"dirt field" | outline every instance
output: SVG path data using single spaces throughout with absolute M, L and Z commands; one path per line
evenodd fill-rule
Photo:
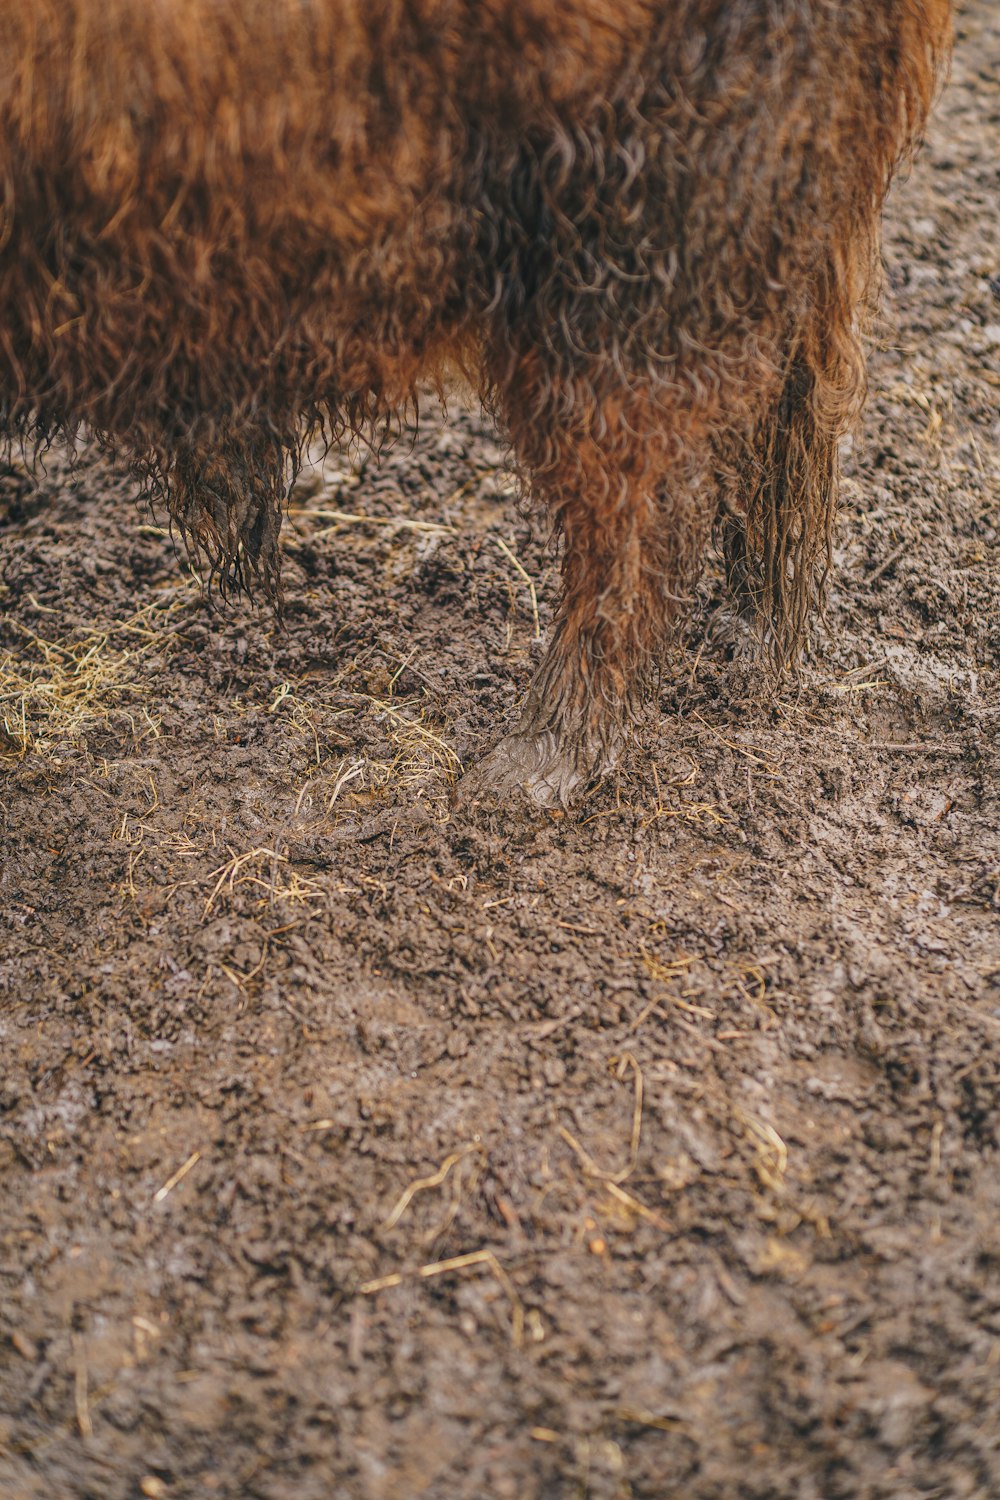
M 849 461 L 828 625 L 796 686 L 768 698 L 734 643 L 716 567 L 705 575 L 690 641 L 666 666 L 658 710 L 630 764 L 571 815 L 454 815 L 448 805 L 457 766 L 486 746 L 525 688 L 555 594 L 552 552 L 517 514 L 494 439 L 473 414 L 428 415 L 415 446 L 399 443 L 381 467 L 344 456 L 303 479 L 287 530 L 287 628 L 249 606 L 216 611 L 122 482 L 89 463 L 0 477 L 0 1492 L 5 1500 L 244 1500 L 870 1500 L 995 1500 L 1000 1493 L 1000 911 L 998 459 L 1000 376 L 1000 14 L 993 0 L 966 8 L 952 80 L 915 173 L 893 196 L 886 252 L 889 282 L 866 429 Z

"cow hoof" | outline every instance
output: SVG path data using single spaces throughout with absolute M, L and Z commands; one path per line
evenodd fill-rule
M 550 731 L 532 732 L 515 731 L 505 737 L 461 778 L 456 789 L 455 802 L 461 808 L 485 805 L 498 808 L 522 797 L 531 809 L 567 808 L 579 799 L 598 774 L 576 747 L 571 747 Z

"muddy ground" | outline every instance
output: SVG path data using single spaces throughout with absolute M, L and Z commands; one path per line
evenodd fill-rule
M 797 686 L 762 695 L 759 674 L 734 657 L 716 567 L 705 575 L 689 643 L 670 662 L 641 751 L 572 815 L 459 817 L 448 809 L 455 768 L 490 742 L 527 682 L 554 595 L 552 552 L 518 515 L 493 437 L 473 414 L 428 415 L 414 449 L 399 444 L 382 466 L 339 457 L 302 480 L 287 533 L 287 628 L 249 606 L 214 611 L 158 523 L 134 514 L 126 486 L 91 464 L 2 478 L 0 1022 L 0 1492 L 6 1500 L 218 1497 L 317 1500 L 672 1500 L 974 1500 L 1000 1495 L 1000 918 L 998 456 L 1000 376 L 1000 14 L 981 0 L 965 10 L 953 78 L 916 171 L 891 202 L 884 323 L 864 436 L 850 456 L 828 623 Z

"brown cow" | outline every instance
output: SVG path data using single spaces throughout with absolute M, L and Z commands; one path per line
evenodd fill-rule
M 865 379 L 857 329 L 874 287 L 881 208 L 894 167 L 920 133 L 950 33 L 948 0 L 294 0 L 0 0 L 0 428 L 28 444 L 83 430 L 157 492 L 221 581 L 256 581 L 276 595 L 282 498 L 307 440 L 375 433 L 412 409 L 418 384 L 467 375 L 507 437 L 526 490 L 552 517 L 564 538 L 563 589 L 551 642 L 518 724 L 471 775 L 474 789 L 522 787 L 539 802 L 564 801 L 613 762 L 665 635 L 683 605 L 715 524 L 722 530 L 731 577 L 755 603 L 776 656 L 794 649 L 829 541 L 839 437 L 856 412 Z

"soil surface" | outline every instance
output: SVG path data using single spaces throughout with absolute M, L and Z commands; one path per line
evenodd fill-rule
M 990 0 L 965 8 L 952 78 L 915 171 L 892 197 L 886 247 L 888 283 L 865 430 L 850 453 L 830 610 L 798 684 L 770 692 L 733 644 L 717 565 L 706 570 L 689 639 L 665 666 L 658 710 L 619 774 L 570 815 L 451 812 L 455 770 L 489 744 L 524 692 L 555 597 L 553 551 L 517 511 L 493 435 L 459 406 L 375 463 L 336 456 L 302 478 L 287 528 L 285 628 L 265 610 L 211 604 L 157 520 L 134 513 L 127 485 L 86 458 L 0 479 L 0 1048 L 0 1492 L 6 1500 L 231 1497 L 235 1500 L 640 1500 L 995 1500 L 1000 1493 L 1000 911 L 998 458 L 1000 375 L 1000 13 Z

